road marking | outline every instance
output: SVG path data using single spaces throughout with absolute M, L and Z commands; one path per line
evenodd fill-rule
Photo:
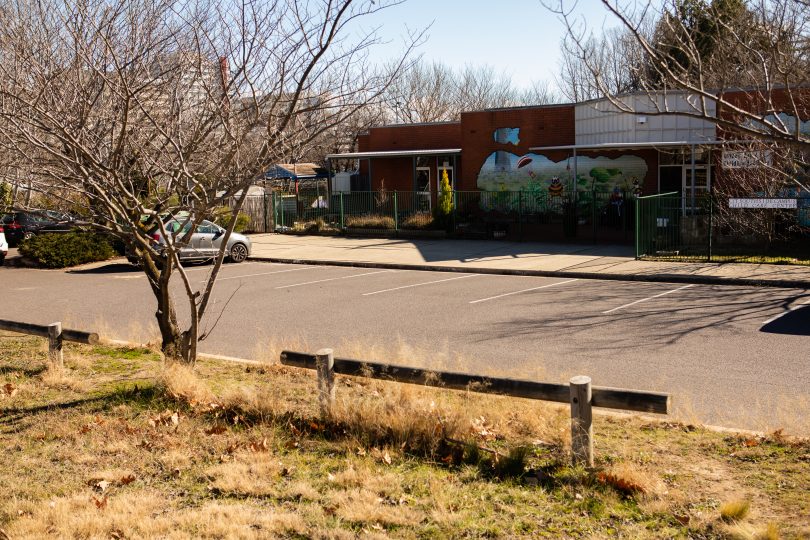
M 34 290 L 38 288 L 39 287 L 21 287 L 13 289 L 15 291 L 21 291 Z
M 138 279 L 145 278 L 146 276 L 142 271 L 136 275 L 116 276 L 111 276 L 115 279 Z M 210 271 L 212 267 L 206 266 L 184 268 L 187 274 L 191 272 L 195 272 L 203 270 Z M 248 265 L 265 264 L 269 266 L 274 264 L 272 263 L 245 262 L 240 264 L 240 268 Z M 224 266 L 221 268 L 230 268 L 230 266 L 226 267 Z M 178 271 L 175 268 L 174 272 Z M 218 279 L 224 279 L 223 277 Z
M 470 304 L 474 304 L 483 302 L 504 297 L 546 288 L 571 282 L 578 281 L 578 277 L 577 279 L 572 279 L 565 281 L 548 284 L 541 286 L 526 289 L 502 294 L 486 298 L 475 300 L 469 302 Z
M 396 272 L 396 270 L 383 270 L 379 271 L 358 274 L 346 276 L 317 280 L 294 284 L 275 287 L 275 289 L 281 289 L 290 288 L 307 285 L 338 280 L 355 278 L 358 277 L 384 273 Z
M 283 273 L 300 271 L 321 268 L 320 266 L 309 266 L 311 267 L 306 267 L 290 269 L 267 272 L 252 274 L 238 276 L 220 277 L 217 280 L 217 282 L 227 280 L 244 278 L 260 276 Z M 208 280 L 204 280 L 199 283 L 206 283 Z
M 766 320 L 761 324 L 766 325 L 790 313 L 795 310 L 800 308 L 806 305 L 810 305 L 810 299 L 808 299 L 803 302 L 799 304 L 792 306 L 781 313 Z
M 409 288 L 432 284 L 474 277 L 475 277 L 481 274 L 471 274 L 467 275 L 444 279 L 403 286 L 381 290 L 367 293 L 363 293 L 362 296 L 366 296 L 399 290 Z
M 608 314 L 618 310 L 638 304 L 643 302 L 670 294 L 690 287 L 694 286 L 694 284 L 690 284 L 678 288 L 661 293 L 629 303 L 606 311 L 602 312 L 602 314 Z

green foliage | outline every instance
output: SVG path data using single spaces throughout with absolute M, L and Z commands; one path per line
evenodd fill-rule
M 228 228 L 231 222 L 232 216 L 232 212 L 230 208 L 226 207 L 219 207 L 213 210 L 213 222 L 224 228 Z M 250 216 L 245 213 L 240 212 L 237 216 L 234 232 L 240 233 L 246 230 L 250 224 Z
M 114 257 L 116 253 L 106 235 L 95 233 L 77 231 L 62 233 L 49 233 L 36 236 L 20 243 L 19 250 L 22 255 L 33 260 L 43 267 L 50 268 L 63 268 L 91 262 L 101 261 Z
M 440 228 L 448 228 L 452 225 L 450 218 L 453 212 L 453 192 L 451 188 L 447 171 L 443 169 L 440 184 L 440 188 L 438 196 L 438 204 L 434 211 L 435 215 L 435 224 Z
M 13 203 L 12 196 L 13 198 L 13 192 L 12 188 L 10 184 L 6 182 L 0 182 L 0 215 L 9 211 Z
M 442 173 L 440 184 L 440 191 L 438 201 L 438 213 L 445 216 L 451 215 L 453 208 L 453 200 L 452 191 L 449 181 L 449 179 L 446 168 Z

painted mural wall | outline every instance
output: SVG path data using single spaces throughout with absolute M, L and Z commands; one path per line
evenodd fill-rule
M 647 162 L 641 157 L 629 153 L 615 158 L 578 156 L 576 160 L 576 180 L 574 176 L 574 158 L 570 157 L 559 161 L 554 161 L 541 154 L 531 153 L 520 155 L 504 150 L 498 150 L 491 153 L 480 168 L 477 178 L 477 188 L 486 191 L 521 191 L 542 192 L 548 190 L 550 194 L 574 189 L 583 190 L 611 191 L 615 188 L 637 193 L 648 171 Z M 496 142 L 515 145 L 519 140 L 519 128 L 497 128 L 492 135 Z

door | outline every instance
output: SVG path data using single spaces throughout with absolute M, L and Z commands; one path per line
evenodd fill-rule
M 446 164 L 446 161 L 445 164 L 438 167 L 437 189 L 437 193 L 441 193 L 441 181 L 445 171 L 447 174 L 451 190 L 453 189 L 454 183 L 454 172 L 453 167 Z
M 705 165 L 696 165 L 694 168 L 694 193 L 692 187 L 692 172 L 693 168 L 690 164 L 683 167 L 682 185 L 683 201 L 683 208 L 684 212 L 693 210 L 700 207 L 700 201 L 704 200 L 710 191 L 710 168 Z
M 192 244 L 196 256 L 203 257 L 214 257 L 218 250 L 224 235 L 220 233 L 220 228 L 211 222 L 205 220 L 200 223 L 196 231 L 192 236 Z
M 430 182 L 430 167 L 416 167 L 416 182 L 415 186 L 417 194 L 417 209 L 420 211 L 431 211 Z

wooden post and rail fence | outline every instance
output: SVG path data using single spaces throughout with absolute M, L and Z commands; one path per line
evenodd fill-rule
M 436 371 L 333 357 L 333 349 L 322 349 L 313 354 L 289 351 L 281 351 L 280 362 L 287 366 L 316 370 L 318 394 L 321 414 L 328 416 L 335 401 L 335 389 L 334 378 L 336 374 L 459 390 L 570 404 L 572 456 L 574 463 L 593 466 L 593 441 L 592 408 L 597 407 L 629 411 L 663 414 L 669 413 L 671 406 L 671 396 L 665 393 L 649 392 L 600 387 L 592 387 L 590 376 L 576 376 L 571 378 L 568 385 L 507 378 L 497 378 L 453 372 Z
M 280 356 L 281 364 L 288 366 L 316 370 L 318 395 L 321 414 L 328 417 L 336 399 L 335 374 L 458 390 L 570 404 L 571 412 L 571 439 L 573 462 L 593 467 L 593 442 L 592 407 L 600 407 L 628 411 L 667 414 L 671 406 L 670 394 L 599 387 L 592 387 L 590 377 L 580 375 L 571 378 L 568 385 L 507 378 L 499 378 L 453 372 L 445 372 L 334 357 L 332 349 L 322 349 L 313 354 L 289 351 L 282 351 Z M 99 342 L 99 334 L 62 328 L 61 322 L 44 325 L 17 322 L 0 319 L 0 330 L 46 337 L 49 341 L 49 362 L 58 367 L 63 367 L 62 343 L 68 341 L 92 345 Z
M 51 364 L 60 368 L 64 367 L 62 346 L 64 341 L 68 341 L 86 344 L 96 344 L 100 341 L 98 334 L 68 329 L 63 329 L 61 322 L 57 322 L 46 325 L 41 325 L 4 320 L 0 319 L 0 330 L 4 330 L 19 333 L 39 336 L 48 338 L 49 346 L 49 360 Z

